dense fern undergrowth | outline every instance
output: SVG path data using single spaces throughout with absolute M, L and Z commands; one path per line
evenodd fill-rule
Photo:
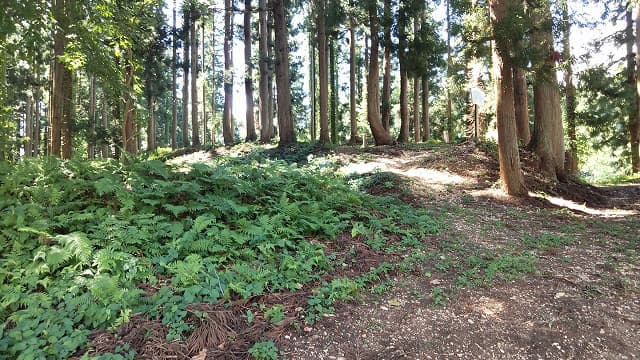
M 331 272 L 338 262 L 322 245 L 340 234 L 366 234 L 374 246 L 383 247 L 390 236 L 411 241 L 438 231 L 444 222 L 441 216 L 426 209 L 416 209 L 392 198 L 370 196 L 359 190 L 356 182 L 335 174 L 335 164 L 325 159 L 313 160 L 303 166 L 254 156 L 243 158 L 219 157 L 208 162 L 188 165 L 169 165 L 158 160 L 140 160 L 126 166 L 114 161 L 62 161 L 50 158 L 25 160 L 15 165 L 0 164 L 0 317 L 0 358 L 66 358 L 82 352 L 87 346 L 89 333 L 94 329 L 114 328 L 138 314 L 151 318 L 160 318 L 168 328 L 167 340 L 183 338 L 192 330 L 186 320 L 188 304 L 214 302 L 300 288 Z M 145 292 L 150 286 L 158 291 Z

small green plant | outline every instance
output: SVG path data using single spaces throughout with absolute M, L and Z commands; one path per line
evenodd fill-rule
M 531 248 L 546 250 L 559 247 L 573 244 L 576 240 L 574 237 L 562 234 L 557 234 L 546 232 L 542 232 L 538 237 L 534 237 L 527 235 L 522 238 L 523 244 Z
M 264 313 L 264 317 L 272 323 L 278 323 L 284 319 L 285 315 L 283 311 L 283 305 L 279 304 L 273 306 Z
M 430 293 L 430 297 L 432 306 L 445 306 L 449 299 L 449 296 L 445 290 L 441 287 L 433 287 Z
M 267 341 L 265 342 L 259 342 L 254 344 L 248 351 L 252 358 L 256 360 L 278 360 L 279 352 L 277 347 L 273 341 Z

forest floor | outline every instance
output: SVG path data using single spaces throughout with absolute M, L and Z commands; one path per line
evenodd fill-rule
M 149 351 L 161 358 L 182 357 L 197 359 L 248 359 L 247 347 L 254 342 L 274 340 L 282 358 L 291 359 L 629 359 L 640 359 L 640 183 L 611 186 L 593 186 L 575 182 L 552 184 L 534 176 L 535 159 L 524 153 L 523 160 L 530 196 L 526 198 L 507 197 L 498 188 L 499 176 L 495 150 L 481 145 L 463 144 L 458 146 L 349 148 L 311 151 L 314 157 L 331 156 L 348 178 L 368 174 L 370 180 L 367 192 L 373 195 L 393 195 L 416 208 L 426 208 L 445 215 L 446 227 L 434 234 L 428 234 L 409 247 L 398 250 L 374 249 L 365 242 L 363 236 L 348 231 L 323 244 L 325 252 L 335 256 L 335 270 L 322 279 L 356 278 L 393 263 L 353 300 L 335 303 L 335 309 L 312 325 L 305 325 L 304 310 L 316 284 L 294 291 L 236 300 L 230 303 L 196 306 L 196 310 L 216 314 L 205 327 L 194 331 L 189 344 L 212 343 L 206 337 L 219 339 L 214 346 L 195 347 L 189 353 L 182 344 L 148 340 L 162 324 L 138 319 L 124 326 L 117 332 L 134 347 L 153 346 Z M 251 303 L 265 309 L 277 304 L 288 316 L 273 326 L 259 316 L 250 325 L 243 319 Z M 217 154 L 226 156 L 237 150 L 216 149 L 215 154 L 203 152 L 182 156 L 175 161 L 199 162 Z M 105 346 L 97 335 L 92 348 L 111 348 L 115 343 L 107 337 Z M 276 355 L 265 348 L 256 358 L 271 359 Z M 182 351 L 190 356 L 174 356 Z
M 598 187 L 576 183 L 566 183 L 555 186 L 530 176 L 534 165 L 531 156 L 524 161 L 531 197 L 524 199 L 508 198 L 496 189 L 498 166 L 496 159 L 472 145 L 463 145 L 451 148 L 434 148 L 428 151 L 394 148 L 380 148 L 363 151 L 339 147 L 336 154 L 343 159 L 345 173 L 378 171 L 395 173 L 405 186 L 393 186 L 400 194 L 400 198 L 417 206 L 451 208 L 447 231 L 424 240 L 425 249 L 438 253 L 440 261 L 397 274 L 356 301 L 340 304 L 333 315 L 328 316 L 307 332 L 291 332 L 284 335 L 281 343 L 287 358 L 294 359 L 589 359 L 640 359 L 640 184 Z M 483 257 L 491 261 L 484 270 L 507 268 L 511 259 L 531 255 L 533 270 L 517 280 L 487 282 L 477 278 Z M 371 192 L 387 192 L 392 186 L 388 183 Z M 365 263 L 378 263 L 380 259 L 358 259 Z M 528 273 L 525 268 L 512 268 L 516 272 Z M 406 258 L 412 254 L 394 254 Z M 374 258 L 381 254 L 369 253 Z

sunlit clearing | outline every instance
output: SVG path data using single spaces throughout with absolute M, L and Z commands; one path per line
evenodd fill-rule
M 620 217 L 634 215 L 638 214 L 638 211 L 633 210 L 617 209 L 597 209 L 586 206 L 586 204 L 579 204 L 573 201 L 557 197 L 537 193 L 529 192 L 529 196 L 536 198 L 544 199 L 557 206 L 562 207 L 576 211 L 579 211 L 587 214 L 608 217 Z
M 377 161 L 364 163 L 352 163 L 341 168 L 342 174 L 363 174 L 378 171 L 386 171 L 413 179 L 421 182 L 422 184 L 445 188 L 445 185 L 450 185 L 471 184 L 472 180 L 449 172 L 445 170 L 438 170 L 412 167 L 406 170 L 401 169 L 403 164 L 408 160 L 396 159 L 378 159 Z

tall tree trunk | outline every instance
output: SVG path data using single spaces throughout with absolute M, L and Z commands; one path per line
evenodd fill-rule
M 350 139 L 349 143 L 353 145 L 359 142 L 356 112 L 357 91 L 356 76 L 356 45 L 355 22 L 353 14 L 349 15 L 350 49 L 350 59 L 349 63 L 350 73 L 350 86 L 349 84 L 350 92 Z
M 149 116 L 147 126 L 147 150 L 151 152 L 156 151 L 157 147 L 157 129 L 155 115 L 155 97 L 152 95 L 148 95 L 147 100 L 147 108 Z
M 408 99 L 408 77 L 406 65 L 406 53 L 408 50 L 408 42 L 406 30 L 406 24 L 408 21 L 408 17 L 406 13 L 405 5 L 401 5 L 399 12 L 398 21 L 399 45 L 398 56 L 400 76 L 400 129 L 397 141 L 399 143 L 404 143 L 408 141 L 409 137 L 409 122 Z
M 171 134 L 171 146 L 174 151 L 177 147 L 177 39 L 176 16 L 176 0 L 173 0 L 172 14 L 173 24 L 172 31 L 173 29 L 172 38 L 172 63 L 171 61 L 172 69 L 172 111 Z M 104 153 L 102 157 L 106 157 Z
M 95 159 L 96 134 L 96 120 L 97 108 L 95 76 L 90 75 L 89 86 L 89 107 L 88 111 L 89 119 L 88 149 L 88 159 Z
M 565 159 L 565 166 L 567 174 L 574 177 L 579 177 L 579 164 L 577 144 L 576 123 L 576 90 L 573 81 L 573 60 L 571 56 L 570 39 L 571 26 L 568 9 L 568 0 L 562 0 L 560 4 L 562 13 L 563 28 L 563 57 L 565 62 L 565 82 L 566 86 L 565 93 L 565 112 L 569 150 Z
M 289 64 L 289 51 L 288 36 L 286 12 L 284 0 L 272 0 L 274 12 L 274 27 L 275 37 L 276 67 L 277 105 L 279 133 L 279 146 L 283 147 L 296 142 L 296 137 L 291 110 L 291 98 Z
M 102 127 L 105 133 L 109 130 L 109 115 L 108 111 L 109 107 L 109 103 L 107 95 L 103 89 L 102 96 L 102 115 L 101 113 L 102 121 Z M 101 139 L 102 144 L 101 147 L 101 156 L 104 160 L 109 157 L 109 149 L 110 147 L 106 139 Z
M 496 90 L 496 107 L 498 138 L 498 145 L 500 172 L 500 177 L 508 195 L 523 196 L 527 194 L 522 175 L 519 156 L 515 118 L 512 71 L 512 66 L 510 62 L 510 52 L 512 43 L 508 36 L 496 30 L 509 15 L 508 13 L 511 7 L 512 0 L 490 0 L 489 4 L 495 43 L 493 50 L 493 66 Z
M 32 131 L 33 149 L 34 156 L 38 156 L 40 153 L 40 130 L 41 132 L 40 116 L 41 91 L 42 91 L 40 85 L 37 85 L 34 92 L 34 123 Z M 40 66 L 36 64 L 36 78 L 39 84 L 40 80 Z
M 565 176 L 564 167 L 564 137 L 561 112 L 559 87 L 555 77 L 555 52 L 553 44 L 552 21 L 549 2 L 546 0 L 541 2 L 536 11 L 535 21 L 537 26 L 535 26 L 536 30 L 532 32 L 532 43 L 536 45 L 539 53 L 540 63 L 536 64 L 537 68 L 534 86 L 534 96 L 535 124 L 532 143 L 536 153 L 540 160 L 540 169 L 545 176 L 552 180 L 564 180 Z
M 337 84 L 337 73 L 336 60 L 337 56 L 336 52 L 335 39 L 331 38 L 328 45 L 329 47 L 329 63 L 330 85 L 330 120 L 331 142 L 335 145 L 338 141 L 338 118 L 338 104 L 337 97 L 338 93 Z
M 326 17 L 325 10 L 326 4 L 326 0 L 318 0 L 317 19 L 316 23 L 318 36 L 318 62 L 319 84 L 319 106 L 320 128 L 320 143 L 325 144 L 330 142 L 328 116 L 329 112 L 328 105 L 328 93 L 329 89 L 328 84 L 328 57 L 327 50 Z
M 224 38 L 224 61 L 225 65 L 224 80 L 224 100 L 223 123 L 223 137 L 225 145 L 230 145 L 234 143 L 234 129 L 232 108 L 233 104 L 233 56 L 232 58 L 233 25 L 234 7 L 233 0 L 225 0 L 225 16 L 224 21 L 225 25 Z
M 73 111 L 73 75 L 71 71 L 65 67 L 65 70 L 63 74 L 63 109 L 63 113 L 61 125 L 61 157 L 64 159 L 71 159 L 73 147 L 72 140 L 73 140 L 72 133 Z
M 514 96 L 514 102 L 517 132 L 519 141 L 524 144 L 528 144 L 530 142 L 531 138 L 529 123 L 528 98 L 528 95 L 525 70 L 514 65 L 513 70 Z
M 420 141 L 421 136 L 420 127 L 421 123 L 420 118 L 420 77 L 417 73 L 413 77 L 413 112 L 414 140 L 416 143 Z M 421 29 L 421 17 L 419 13 L 417 17 L 416 15 L 413 20 L 414 22 L 414 37 L 418 37 Z
M 205 22 L 203 18 L 201 29 L 202 30 L 201 63 L 201 68 L 204 74 L 202 81 L 202 136 L 202 141 L 203 145 L 207 145 L 208 122 L 207 115 L 206 93 L 207 89 L 206 82 L 206 59 L 205 55 L 206 51 L 205 43 L 206 39 Z
M 131 64 L 133 53 L 131 49 L 127 49 L 126 53 L 124 74 L 125 90 L 126 92 L 124 98 L 124 112 L 122 124 L 122 132 L 123 150 L 129 154 L 136 154 L 137 152 L 136 135 L 134 121 L 135 115 L 134 98 L 133 100 L 134 92 L 134 68 L 132 62 Z
M 640 173 L 640 106 L 637 105 L 640 98 L 640 6 L 636 6 L 636 38 L 635 36 L 637 53 L 636 58 L 636 72 L 635 76 L 636 88 L 636 107 L 637 111 L 635 116 L 629 124 L 630 140 L 631 149 L 632 171 L 635 174 Z
M 316 114 L 317 110 L 316 87 L 316 58 L 315 45 L 313 39 L 313 35 L 309 33 L 309 56 L 310 60 L 309 73 L 309 83 L 310 105 L 311 109 L 310 120 L 310 129 L 311 141 L 315 141 L 317 137 L 317 118 Z M 316 41 L 317 44 L 317 38 Z
M 191 110 L 192 132 L 192 141 L 194 147 L 199 147 L 201 144 L 200 140 L 199 117 L 198 90 L 197 88 L 199 71 L 198 70 L 198 36 L 197 21 L 201 14 L 195 10 L 193 2 L 192 2 L 190 35 L 191 41 L 191 72 L 192 76 L 191 87 Z
M 27 97 L 25 107 L 25 112 L 24 135 L 26 138 L 24 144 L 24 157 L 33 157 L 33 145 L 31 137 L 33 130 L 32 131 L 33 123 L 33 117 L 34 109 L 33 111 L 34 103 L 33 94 L 28 94 Z M 20 127 L 17 128 L 20 129 Z
M 383 77 L 382 100 L 381 116 L 383 127 L 390 132 L 391 94 L 391 80 L 392 62 L 391 58 L 392 42 L 391 36 L 392 28 L 391 0 L 384 0 L 383 17 L 384 25 L 383 23 L 384 31 L 383 46 L 384 50 L 383 55 Z
M 274 79 L 275 70 L 274 43 L 274 16 L 273 5 L 270 0 L 268 6 L 272 9 L 268 13 L 267 23 L 268 29 L 268 44 L 267 51 L 269 62 L 268 87 L 268 95 L 269 101 L 268 106 L 269 106 L 268 110 L 270 129 L 269 131 L 270 141 L 275 137 L 277 129 L 274 121 L 274 117 L 276 110 L 276 100 L 274 92 L 275 88 L 273 83 Z
M 429 111 L 429 103 L 428 99 L 429 95 L 429 83 L 428 76 L 424 75 L 423 74 L 421 83 L 422 87 L 421 97 L 422 107 L 421 119 L 422 125 L 422 140 L 426 142 L 431 138 Z
M 65 34 L 68 28 L 68 22 L 66 6 L 67 0 L 55 0 L 54 7 L 54 17 L 59 25 L 56 29 L 54 37 L 53 62 L 51 74 L 52 74 L 52 80 L 51 101 L 49 115 L 49 136 L 48 153 L 52 156 L 61 156 L 62 140 L 62 128 L 64 110 L 65 96 L 64 80 L 70 72 L 63 63 L 61 58 L 64 54 L 67 41 Z
M 367 0 L 367 6 L 371 40 L 369 58 L 369 65 L 367 81 L 367 115 L 372 134 L 376 145 L 392 145 L 392 140 L 391 135 L 384 127 L 381 120 L 380 109 L 379 69 L 378 61 L 379 53 L 378 20 L 377 5 L 375 0 Z
M 259 83 L 259 105 L 260 127 L 260 142 L 265 143 L 271 142 L 273 127 L 270 121 L 269 113 L 271 100 L 269 96 L 269 63 L 270 59 L 268 55 L 268 40 L 270 28 L 269 29 L 267 18 L 268 8 L 267 10 L 266 0 L 259 0 L 259 70 L 260 74 Z
M 189 35 L 190 29 L 190 11 L 184 7 L 183 12 L 183 73 L 182 104 L 182 124 L 181 128 L 182 134 L 182 147 L 189 147 L 189 93 L 190 89 L 189 85 L 190 51 L 190 39 Z
M 446 95 L 447 99 L 446 108 L 446 115 L 447 117 L 446 122 L 445 141 L 449 142 L 453 141 L 453 128 L 452 107 L 452 103 L 450 87 L 451 83 L 451 17 L 450 4 L 451 0 L 446 0 L 446 11 L 447 33 L 447 53 L 446 88 Z
M 253 77 L 252 75 L 253 67 L 251 59 L 251 17 L 252 9 L 251 0 L 245 0 L 244 27 L 244 57 L 246 70 L 245 75 L 245 85 L 246 113 L 246 141 L 251 142 L 255 141 L 257 138 L 255 127 L 254 112 L 253 89 Z
M 215 74 L 216 74 L 216 62 L 215 39 L 215 26 L 216 20 L 215 13 L 216 13 L 215 9 L 212 9 L 211 16 L 211 65 L 212 81 L 211 88 L 212 86 L 211 95 L 211 120 L 212 124 L 211 137 L 211 144 L 215 147 L 216 133 L 216 104 L 217 82 Z

